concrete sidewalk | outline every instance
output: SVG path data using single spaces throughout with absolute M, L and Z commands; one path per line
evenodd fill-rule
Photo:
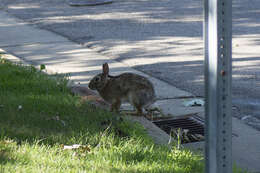
M 63 37 L 51 32 L 39 29 L 12 17 L 5 13 L 0 11 L 0 48 L 28 63 L 38 66 L 42 64 L 46 65 L 47 71 L 51 73 L 63 73 L 70 74 L 72 80 L 79 82 L 83 85 L 87 85 L 89 81 L 93 76 L 101 71 L 101 66 L 104 62 L 108 62 L 110 66 L 112 74 L 118 74 L 124 72 L 131 72 L 143 75 L 149 78 L 154 84 L 158 100 L 156 103 L 162 110 L 166 114 L 170 114 L 173 116 L 179 116 L 194 113 L 203 113 L 204 107 L 185 107 L 182 103 L 193 97 L 190 93 L 181 90 L 169 84 L 128 67 L 127 65 L 110 59 L 91 50 L 83 47 Z M 233 160 L 241 167 L 254 171 L 260 171 L 260 166 L 258 163 L 260 159 L 260 154 L 259 150 L 260 144 L 260 133 L 252 128 L 245 125 L 233 117 L 233 130 L 236 135 L 233 139 Z M 169 142 L 165 137 L 165 143 Z M 196 146 L 204 145 L 201 143 Z

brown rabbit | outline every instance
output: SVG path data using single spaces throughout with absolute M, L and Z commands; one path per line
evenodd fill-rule
M 135 107 L 137 115 L 142 115 L 142 109 L 152 104 L 155 100 L 155 93 L 153 85 L 148 79 L 142 76 L 136 74 L 130 73 L 124 73 L 117 76 L 113 76 L 109 75 L 109 67 L 106 62 L 103 66 L 103 73 L 98 74 L 91 80 L 89 84 L 89 88 L 93 90 L 97 90 L 101 97 L 106 101 L 111 104 L 111 111 L 119 111 L 122 102 L 128 102 Z

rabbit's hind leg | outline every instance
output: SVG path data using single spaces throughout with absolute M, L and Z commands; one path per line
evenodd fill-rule
M 142 108 L 143 106 L 141 98 L 140 100 L 138 94 L 135 92 L 129 92 L 128 97 L 128 99 L 130 103 L 135 109 L 137 111 L 128 113 L 127 114 L 138 116 L 142 116 L 143 115 Z

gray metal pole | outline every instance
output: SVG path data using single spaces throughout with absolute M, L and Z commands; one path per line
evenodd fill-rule
M 232 0 L 204 0 L 204 32 L 205 54 L 205 73 L 206 105 L 205 109 L 206 121 L 206 142 L 205 147 L 206 173 L 232 173 L 232 126 L 231 103 L 231 91 L 232 69 L 232 44 L 231 46 L 232 38 Z

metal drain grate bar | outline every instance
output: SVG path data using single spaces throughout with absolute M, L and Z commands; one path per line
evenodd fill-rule
M 175 123 L 171 123 L 171 120 L 170 122 L 166 124 L 167 123 L 163 124 L 159 123 L 154 123 L 158 126 L 164 126 L 170 128 L 168 129 L 175 128 L 188 129 L 189 131 L 197 133 L 202 133 L 204 136 L 204 129 L 202 125 L 194 123 L 195 122 L 186 122 L 190 124 L 179 123 L 173 122 Z
M 182 143 L 185 143 L 196 142 L 204 140 L 204 120 L 199 117 L 195 115 L 192 116 L 179 118 L 175 118 L 164 120 L 160 120 L 154 121 L 152 122 L 171 136 L 174 129 L 176 133 L 176 130 L 181 129 L 183 133 L 184 132 L 186 133 L 182 140 Z

